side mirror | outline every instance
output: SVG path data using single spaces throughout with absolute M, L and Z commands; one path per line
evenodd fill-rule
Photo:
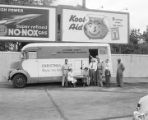
M 23 52 L 20 56 L 21 59 L 24 59 Z
M 20 58 L 23 59 L 23 55 L 21 53 Z

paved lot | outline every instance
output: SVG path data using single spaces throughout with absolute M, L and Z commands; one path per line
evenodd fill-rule
M 116 87 L 114 82 L 110 88 L 90 87 L 63 88 L 58 84 L 37 84 L 29 85 L 25 88 L 21 89 L 14 89 L 11 85 L 7 84 L 0 84 L 0 120 L 131 120 L 133 111 L 135 110 L 136 104 L 140 97 L 144 96 L 148 93 L 147 86 L 148 86 L 147 79 L 140 79 L 142 78 L 135 79 L 136 82 L 134 82 L 134 78 L 133 79 L 125 78 L 126 83 L 124 87 L 120 88 Z

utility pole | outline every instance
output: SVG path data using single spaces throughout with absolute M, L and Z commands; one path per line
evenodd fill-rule
M 86 8 L 86 0 L 82 0 L 82 7 L 85 8 Z

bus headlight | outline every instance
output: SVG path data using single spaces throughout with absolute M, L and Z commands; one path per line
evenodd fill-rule
M 134 120 L 145 120 L 145 114 L 143 113 L 137 112 L 139 111 L 134 111 Z

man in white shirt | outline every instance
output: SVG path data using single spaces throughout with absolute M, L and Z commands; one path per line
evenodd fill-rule
M 91 85 L 95 85 L 95 78 L 96 80 L 95 75 L 97 68 L 97 63 L 95 59 L 93 58 L 92 57 L 90 64 L 89 65 L 90 77 L 90 81 Z
M 67 86 L 67 77 L 68 71 L 70 67 L 70 65 L 68 63 L 68 59 L 65 59 L 65 63 L 62 67 L 63 76 L 62 79 L 62 87 L 64 87 L 65 83 Z

